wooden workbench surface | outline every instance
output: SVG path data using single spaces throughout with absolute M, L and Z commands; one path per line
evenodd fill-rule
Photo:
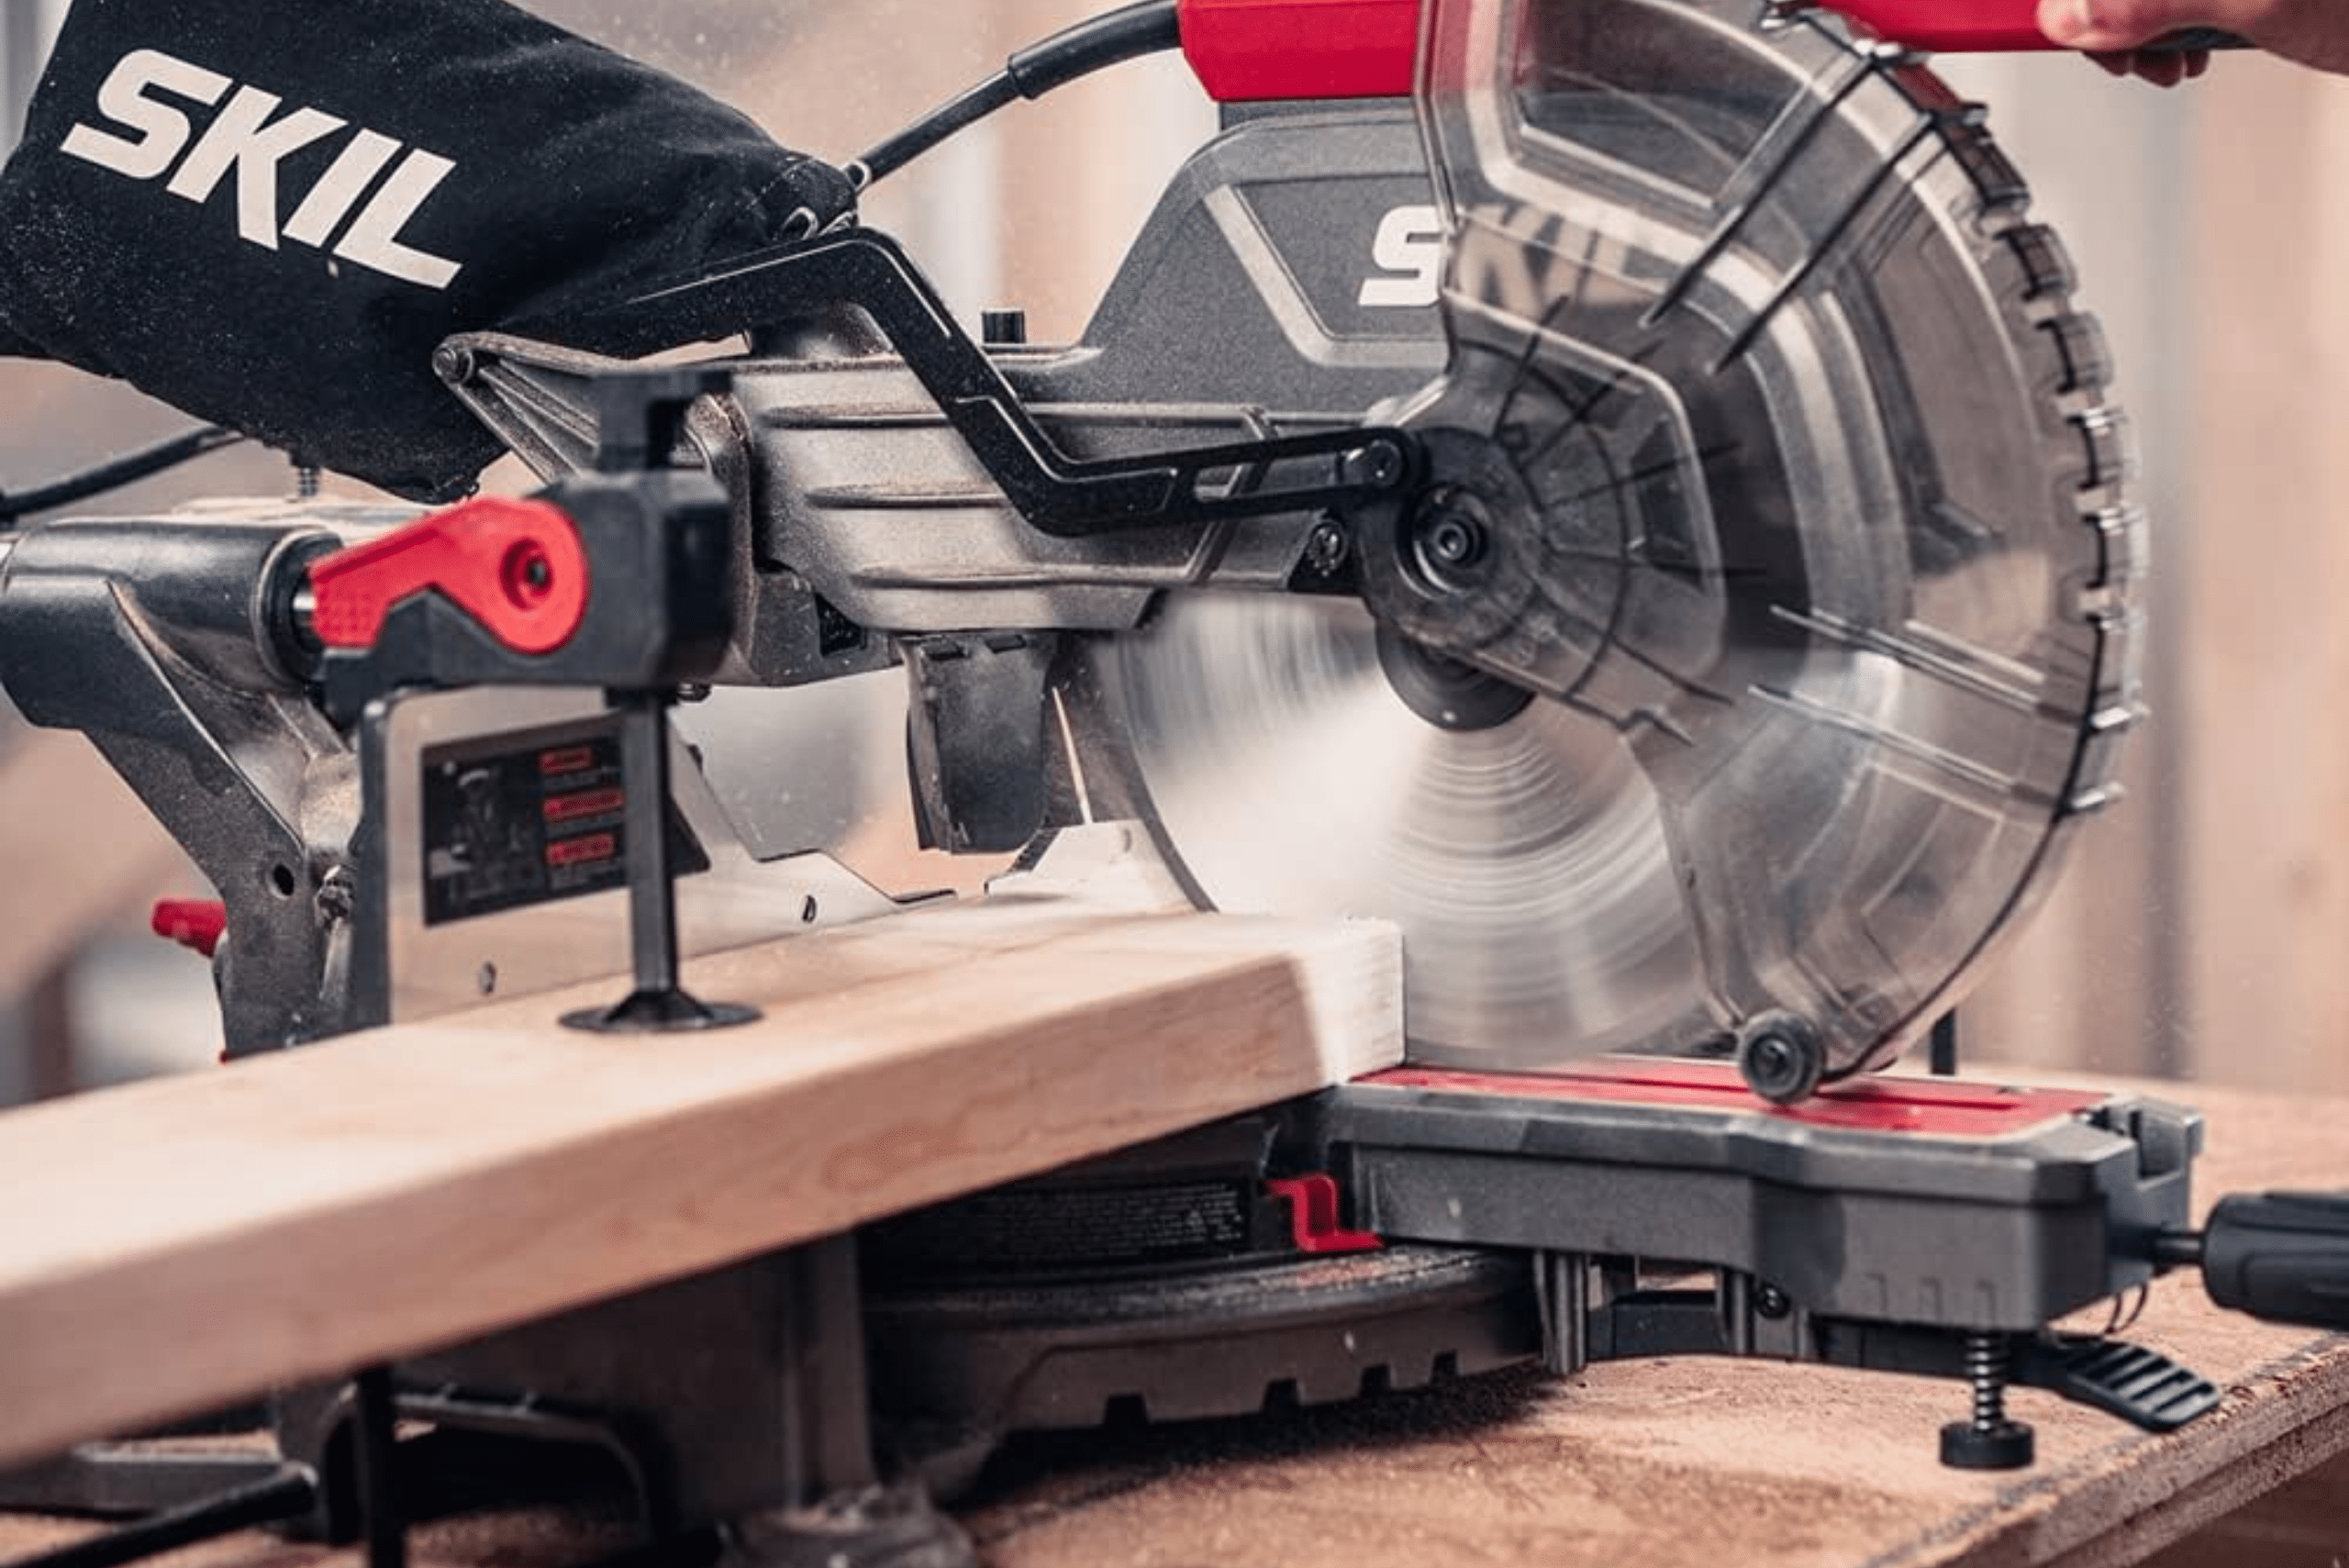
M 963 1518 L 995 1568 L 1364 1568 L 1516 1563 L 1765 1568 L 2064 1563 L 2067 1568 L 2133 1561 L 2349 1446 L 2349 1339 L 2261 1326 L 2215 1311 L 2189 1277 L 2158 1284 L 2132 1337 L 2190 1363 L 2227 1391 L 2224 1407 L 2180 1432 L 2158 1439 L 2026 1389 L 2010 1405 L 2039 1429 L 2037 1467 L 2002 1476 L 1953 1473 L 1936 1463 L 1936 1432 L 1965 1407 L 1959 1385 L 1831 1369 L 1696 1360 L 1609 1363 L 1562 1381 L 1520 1373 L 1344 1407 L 1123 1436 L 1036 1442 L 999 1458 Z M 2202 1107 L 2211 1123 L 2201 1190 L 2340 1184 L 2349 1175 L 2349 1104 L 2198 1088 L 2172 1093 Z M 507 1568 L 570 1568 L 626 1543 L 577 1519 L 522 1516 L 419 1531 L 421 1562 Z M 209 1568 L 295 1568 L 329 1555 L 248 1537 L 187 1555 Z M 0 1554 L 61 1538 L 70 1526 L 0 1521 Z

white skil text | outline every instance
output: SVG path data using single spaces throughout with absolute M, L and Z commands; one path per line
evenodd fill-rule
M 144 183 L 170 173 L 166 192 L 202 206 L 234 171 L 238 233 L 250 243 L 275 251 L 283 239 L 322 250 L 341 260 L 430 289 L 446 289 L 462 263 L 404 244 L 399 234 L 455 166 L 451 161 L 316 109 L 298 106 L 281 115 L 282 97 L 156 50 L 128 52 L 110 72 L 97 92 L 98 113 L 117 129 L 74 124 L 61 145 L 63 153 Z M 351 135 L 280 228 L 278 169 L 285 156 L 349 129 Z M 187 113 L 172 99 L 219 110 L 198 138 Z

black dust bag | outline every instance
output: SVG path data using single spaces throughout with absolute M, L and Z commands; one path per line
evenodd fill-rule
M 839 170 L 780 147 L 747 117 L 685 84 L 495 0 L 76 0 L 33 103 L 24 140 L 0 176 L 0 352 L 47 356 L 128 382 L 192 414 L 244 430 L 307 462 L 428 500 L 458 494 L 500 449 L 430 373 L 430 351 L 444 336 L 532 319 L 572 319 L 730 255 L 768 248 L 833 222 L 852 206 L 852 189 Z M 609 330 L 575 347 L 631 355 L 667 346 Z

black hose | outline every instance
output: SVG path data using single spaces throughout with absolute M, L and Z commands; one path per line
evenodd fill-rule
M 1094 72 L 1140 57 L 1181 47 L 1177 0 L 1141 0 L 1137 3 L 1080 22 L 1008 57 L 1005 71 L 1024 98 L 1034 99 Z
M 310 1510 L 317 1501 L 317 1485 L 306 1468 L 290 1464 L 268 1479 L 225 1492 L 211 1498 L 167 1510 L 53 1550 L 19 1559 L 6 1568 L 115 1568 L 257 1525 L 286 1519 Z
M 1177 0 L 1140 0 L 1133 4 L 1076 24 L 1008 57 L 1005 69 L 924 116 L 874 148 L 850 166 L 852 173 L 864 188 L 1017 98 L 1034 99 L 1079 78 L 1112 65 L 1181 46 Z
M 106 460 L 93 467 L 31 490 L 0 495 L 0 521 L 12 522 L 28 515 L 70 505 L 156 474 L 214 450 L 245 440 L 245 436 L 223 427 L 209 425 L 199 427 L 131 452 Z

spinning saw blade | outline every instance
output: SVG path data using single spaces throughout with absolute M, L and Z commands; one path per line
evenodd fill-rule
M 1447 374 L 1399 414 L 1431 455 L 1416 504 L 1347 518 L 1364 600 L 1173 595 L 1152 625 L 1097 650 L 1097 669 L 1163 848 L 1205 903 L 1223 908 L 1383 916 L 1404 929 L 1409 1033 L 1419 1056 L 1530 1065 L 1597 1051 L 1697 1051 L 1770 1029 L 1808 1036 L 1830 1077 L 1881 1063 L 1949 1004 L 2041 888 L 2072 823 L 2109 798 L 2114 738 L 2135 713 L 2131 585 L 2138 521 L 2121 494 L 2127 461 L 2093 322 L 2071 312 L 2069 268 L 1978 117 L 1918 64 L 1743 0 L 1439 0 L 1431 11 L 1419 95 L 1451 250 L 1441 305 L 1453 351 Z

